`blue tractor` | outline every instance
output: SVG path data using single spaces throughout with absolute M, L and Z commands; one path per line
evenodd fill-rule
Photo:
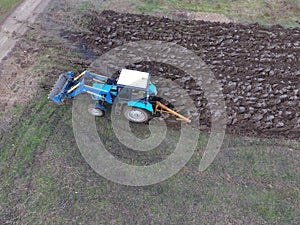
M 60 76 L 52 90 L 48 96 L 48 98 L 59 104 L 63 104 L 65 98 L 72 98 L 82 93 L 86 93 L 90 95 L 93 100 L 95 100 L 95 104 L 89 106 L 88 111 L 91 114 L 95 116 L 104 116 L 107 104 L 112 105 L 117 98 L 117 100 L 113 111 L 118 115 L 123 114 L 129 121 L 137 123 L 144 123 L 150 120 L 153 116 L 162 115 L 165 113 L 172 114 L 187 122 L 191 122 L 189 119 L 181 115 L 160 102 L 161 98 L 155 97 L 157 93 L 157 90 L 155 85 L 151 83 L 149 73 L 126 69 L 122 69 L 118 78 L 115 79 L 93 73 L 87 70 L 76 77 L 74 72 L 68 72 Z M 92 81 L 92 85 L 88 85 L 89 81 Z

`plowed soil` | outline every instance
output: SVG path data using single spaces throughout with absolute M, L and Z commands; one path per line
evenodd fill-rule
M 11 87 L 10 97 L 21 99 L 21 106 L 11 113 L 13 127 L 0 125 L 5 132 L 0 138 L 0 224 L 299 224 L 300 141 L 241 137 L 226 135 L 221 150 L 209 168 L 204 173 L 197 170 L 208 140 L 207 134 L 200 132 L 197 148 L 191 160 L 174 177 L 155 185 L 140 187 L 131 187 L 114 183 L 95 172 L 83 157 L 77 144 L 72 127 L 72 107 L 69 101 L 63 106 L 57 106 L 46 98 L 60 73 L 70 70 L 79 72 L 87 68 L 94 59 L 111 49 L 129 41 L 150 39 L 172 41 L 187 47 L 203 58 L 209 64 L 222 85 L 228 108 L 228 129 L 232 133 L 252 134 L 252 130 L 260 136 L 292 137 L 299 138 L 297 123 L 299 116 L 299 73 L 299 29 L 287 30 L 280 27 L 267 28 L 256 25 L 247 26 L 196 21 L 179 21 L 111 12 L 95 13 L 88 14 L 85 21 L 82 14 L 88 11 L 86 2 L 102 4 L 102 1 L 80 0 L 51 0 L 45 11 L 29 31 L 17 44 L 9 58 L 1 62 L 0 77 L 8 80 Z M 165 140 L 156 149 L 146 152 L 139 152 L 122 145 L 117 138 L 108 116 L 96 119 L 97 132 L 108 151 L 117 159 L 128 164 L 142 166 L 160 162 L 173 152 L 181 134 L 173 127 L 169 127 Z M 210 117 L 202 91 L 191 78 L 174 67 L 152 63 L 133 64 L 128 67 L 151 72 L 154 80 L 160 86 L 165 87 L 162 78 L 170 78 L 187 90 L 198 106 L 202 128 L 209 130 Z M 132 131 L 138 137 L 147 138 L 150 133 L 148 126 L 131 124 Z M 104 1 L 110 4 L 120 2 L 114 6 L 128 12 L 124 6 L 126 0 Z M 41 80 L 35 89 L 28 81 L 33 77 Z M 23 93 L 30 89 L 36 94 L 29 99 Z M 167 86 L 164 92 L 174 98 L 173 89 Z M 169 118 L 170 124 L 181 124 Z M 176 104 L 180 103 L 176 97 L 175 108 L 181 110 Z M 0 105 L 0 111 L 10 106 Z M 262 113 L 262 120 L 254 117 Z M 0 89 L 1 97 L 6 89 Z M 263 128 L 268 122 L 271 127 Z M 62 39 L 59 34 L 68 39 Z
M 286 29 L 279 25 L 268 27 L 257 24 L 248 25 L 203 21 L 176 21 L 165 18 L 160 18 L 143 15 L 127 14 L 110 11 L 104 11 L 100 14 L 95 12 L 86 16 L 91 20 L 88 26 L 90 33 L 76 33 L 65 35 L 71 40 L 84 44 L 86 48 L 100 55 L 115 47 L 119 46 L 129 41 L 150 40 L 156 40 L 174 42 L 193 51 L 208 64 L 223 88 L 227 109 L 228 120 L 227 125 L 228 132 L 235 134 L 267 136 L 278 136 L 292 138 L 300 138 L 300 95 L 299 91 L 300 85 L 300 66 L 299 62 L 300 48 L 300 28 Z M 188 75 L 181 71 L 168 65 L 146 62 L 130 66 L 139 70 L 151 72 L 157 80 L 162 77 L 174 80 L 187 90 L 197 106 L 200 114 L 200 125 L 210 127 L 210 113 L 207 107 L 207 102 L 204 98 L 203 92 L 191 78 L 187 79 Z

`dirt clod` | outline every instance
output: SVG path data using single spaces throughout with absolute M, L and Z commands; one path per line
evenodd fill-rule
M 274 136 L 299 137 L 300 133 L 298 118 L 300 110 L 299 81 L 299 72 L 300 68 L 299 57 L 299 46 L 300 28 L 291 28 L 287 29 L 280 26 L 265 27 L 258 24 L 243 25 L 232 23 L 226 23 L 203 21 L 176 21 L 166 18 L 162 18 L 109 11 L 105 11 L 101 14 L 95 13 L 88 14 L 92 21 L 89 25 L 90 33 L 83 33 L 67 35 L 71 40 L 83 43 L 99 55 L 111 49 L 129 41 L 152 40 L 171 41 L 195 52 L 210 67 L 223 89 L 229 119 L 227 126 L 228 132 L 241 134 L 258 133 L 264 136 Z M 185 72 L 164 64 L 158 63 L 141 62 L 130 66 L 134 69 L 152 72 L 154 81 L 159 82 L 159 77 L 170 79 L 186 89 L 198 108 L 200 115 L 200 125 L 209 127 L 211 118 L 207 102 L 200 86 L 202 80 L 194 80 Z M 168 87 L 163 94 L 173 96 L 172 87 Z

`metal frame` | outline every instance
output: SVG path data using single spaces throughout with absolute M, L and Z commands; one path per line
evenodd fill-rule
M 48 98 L 52 100 L 58 104 L 62 104 L 65 97 L 72 98 L 82 93 L 86 93 L 90 94 L 93 99 L 96 100 L 95 107 L 105 110 L 105 107 L 102 103 L 106 102 L 112 104 L 114 98 L 118 96 L 119 92 L 119 88 L 126 88 L 130 90 L 138 90 L 145 91 L 146 97 L 140 99 L 124 98 L 120 98 L 121 101 L 117 104 L 126 104 L 129 106 L 145 109 L 153 114 L 158 113 L 162 114 L 166 113 L 174 115 L 180 120 L 190 123 L 191 121 L 189 118 L 185 117 L 173 110 L 164 105 L 157 100 L 154 107 L 149 101 L 149 97 L 150 87 L 149 89 L 151 75 L 149 73 L 148 76 L 147 84 L 146 88 L 142 88 L 128 85 L 117 84 L 116 80 L 111 80 L 108 77 L 90 72 L 91 71 L 86 70 L 76 77 L 74 77 L 74 72 L 69 72 L 60 76 L 55 85 L 53 89 L 49 94 Z M 97 82 L 92 86 L 85 84 L 85 78 L 90 78 Z M 101 88 L 97 88 L 95 84 L 99 84 Z M 112 84 L 108 84 L 109 80 Z M 116 113 L 120 113 L 119 111 Z

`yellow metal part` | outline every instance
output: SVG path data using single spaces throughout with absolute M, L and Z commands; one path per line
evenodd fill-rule
M 76 81 L 81 78 L 81 77 L 85 75 L 86 71 L 83 72 L 75 78 L 73 79 Z
M 68 91 L 67 93 L 70 93 L 80 86 L 80 83 L 79 83 L 74 86 L 69 90 Z
M 92 95 L 97 96 L 103 99 L 103 96 L 96 94 L 90 91 L 87 91 L 87 93 Z
M 155 112 L 159 111 L 160 112 L 166 112 L 173 115 L 177 116 L 179 119 L 189 123 L 192 121 L 189 118 L 185 117 L 173 110 L 169 108 L 161 103 L 157 101 L 156 104 L 155 108 Z M 159 110 L 158 108 L 160 107 L 161 109 Z
M 93 79 L 93 80 L 99 83 L 101 83 L 105 84 L 107 82 L 94 78 Z

